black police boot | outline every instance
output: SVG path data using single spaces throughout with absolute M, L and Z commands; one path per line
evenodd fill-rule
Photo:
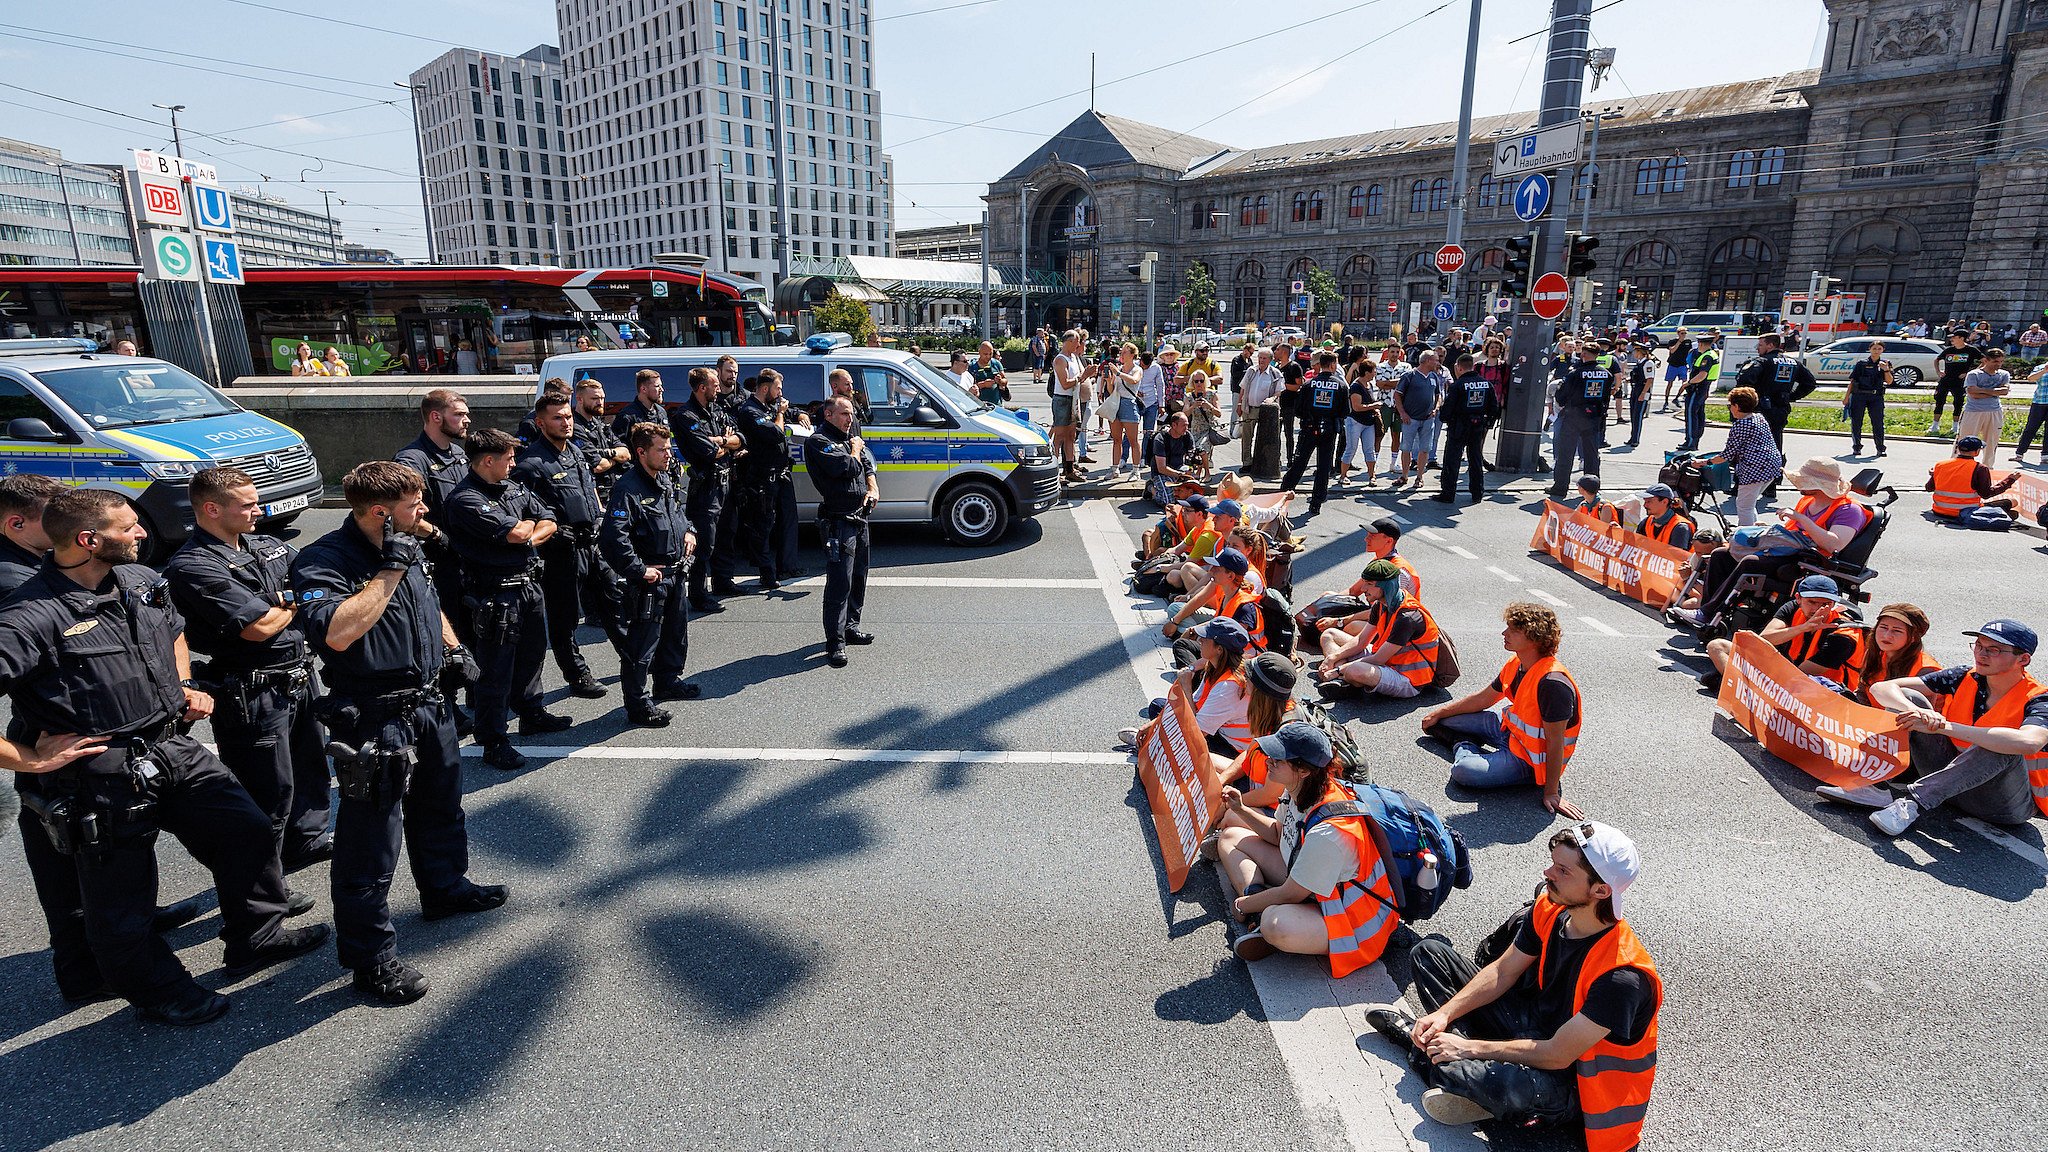
M 827 650 L 826 657 L 830 666 L 834 668 L 843 668 L 848 666 L 849 658 L 843 647 L 835 647 Z
M 723 608 L 717 601 L 713 600 L 707 595 L 692 595 L 689 599 L 689 605 L 692 612 L 699 614 L 708 614 L 722 612 Z
M 644 707 L 629 705 L 626 710 L 626 717 L 631 724 L 642 727 L 661 728 L 669 726 L 672 721 L 672 714 L 665 710 L 650 704 Z
M 678 678 L 665 681 L 657 685 L 654 695 L 655 701 L 693 700 L 701 697 L 701 687 L 693 683 Z
M 356 990 L 373 999 L 394 1005 L 410 1004 L 424 996 L 430 986 L 426 977 L 420 972 L 394 957 L 378 965 L 354 969 L 352 984 Z
M 518 752 L 508 743 L 501 742 L 486 747 L 482 760 L 487 766 L 504 771 L 515 771 L 525 768 L 528 758 Z
M 723 597 L 728 596 L 743 596 L 747 594 L 746 590 L 730 577 L 715 578 L 711 587 L 713 594 Z
M 167 999 L 151 1004 L 137 1004 L 138 1012 L 143 1018 L 182 1027 L 196 1026 L 217 1019 L 228 1011 L 230 1003 L 227 997 L 210 991 L 188 980 L 185 988 Z
M 197 918 L 204 910 L 205 905 L 201 897 L 194 896 L 170 905 L 159 907 L 152 920 L 152 931 L 159 934 L 171 931 Z
M 530 736 L 543 735 L 567 730 L 573 726 L 574 722 L 571 718 L 541 710 L 520 714 L 518 724 L 520 736 Z
M 778 581 L 773 571 L 768 569 L 762 569 L 759 573 L 759 586 L 762 591 L 774 591 L 780 589 L 781 585 Z
M 857 630 L 848 630 L 845 634 L 845 642 L 850 645 L 868 645 L 873 643 L 875 638 L 872 634 Z
M 494 909 L 504 905 L 508 896 L 508 887 L 501 884 L 471 884 L 466 888 L 451 895 L 429 897 L 422 895 L 422 919 L 429 921 Z
M 315 898 L 309 894 L 298 890 L 288 888 L 286 894 L 287 903 L 286 912 L 286 917 L 296 917 L 304 914 L 312 910 L 316 904 Z
M 580 698 L 593 699 L 604 698 L 607 694 L 607 689 L 585 668 L 569 679 L 568 688 L 572 695 Z
M 239 980 L 261 969 L 296 957 L 319 948 L 328 938 L 328 928 L 323 923 L 280 931 L 274 940 L 263 946 L 242 952 L 230 946 L 225 957 L 225 970 L 231 979 Z
M 294 872 L 331 859 L 334 853 L 332 842 L 328 841 L 314 846 L 297 855 L 288 856 L 283 862 L 284 872 Z

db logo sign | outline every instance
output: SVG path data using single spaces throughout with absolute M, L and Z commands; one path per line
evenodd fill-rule
M 153 214 L 182 216 L 184 211 L 179 187 L 172 185 L 165 185 L 146 183 L 144 187 L 146 210 Z

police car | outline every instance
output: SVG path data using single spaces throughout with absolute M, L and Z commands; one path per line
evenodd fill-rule
M 0 341 L 0 472 L 43 474 L 70 485 L 119 491 L 134 503 L 149 536 L 149 556 L 160 560 L 190 535 L 193 523 L 187 483 L 199 470 L 216 466 L 237 467 L 256 480 L 265 531 L 281 528 L 322 497 L 323 485 L 317 462 L 303 436 L 285 425 L 245 409 L 186 370 L 163 360 L 101 353 L 92 340 L 63 338 Z
M 1846 382 L 1855 362 L 1867 358 L 1872 344 L 1881 342 L 1884 346 L 1882 357 L 1893 365 L 1892 385 L 1897 386 L 1915 386 L 1928 379 L 1940 377 L 1937 360 L 1943 349 L 1941 342 L 1919 338 L 1861 336 L 1836 341 L 1825 346 L 1807 351 L 1804 358 L 1806 365 L 1818 380 L 1825 382 Z

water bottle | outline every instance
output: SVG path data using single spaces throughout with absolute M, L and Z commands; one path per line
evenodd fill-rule
M 1434 852 L 1426 848 L 1419 851 L 1419 857 L 1423 865 L 1417 874 L 1416 881 L 1418 887 L 1433 890 L 1438 886 L 1439 878 L 1437 865 L 1438 859 Z

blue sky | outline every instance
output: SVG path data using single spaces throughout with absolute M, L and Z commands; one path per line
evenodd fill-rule
M 1327 0 L 1275 8 L 1213 0 L 874 0 L 884 142 L 896 160 L 899 229 L 978 218 L 984 186 L 1088 107 L 1090 52 L 1095 53 L 1099 109 L 1233 145 L 1250 146 L 1456 118 L 1467 0 Z M 356 0 L 344 6 L 305 0 L 0 0 L 0 135 L 60 148 L 70 160 L 125 161 L 127 149 L 168 145 L 168 119 L 153 104 L 182 104 L 188 154 L 215 161 L 224 183 L 259 184 L 299 205 L 318 208 L 321 188 L 334 189 L 345 236 L 416 258 L 425 253 L 409 107 L 395 82 L 452 45 L 512 54 L 555 40 L 554 6 L 544 0 Z M 1611 90 L 1626 95 L 1775 74 L 1810 66 L 1826 11 L 1821 0 L 1601 0 L 1593 36 L 1619 53 Z M 1475 108 L 1480 115 L 1534 106 L 1540 86 L 1542 37 L 1513 41 L 1545 27 L 1549 0 L 1487 0 Z

